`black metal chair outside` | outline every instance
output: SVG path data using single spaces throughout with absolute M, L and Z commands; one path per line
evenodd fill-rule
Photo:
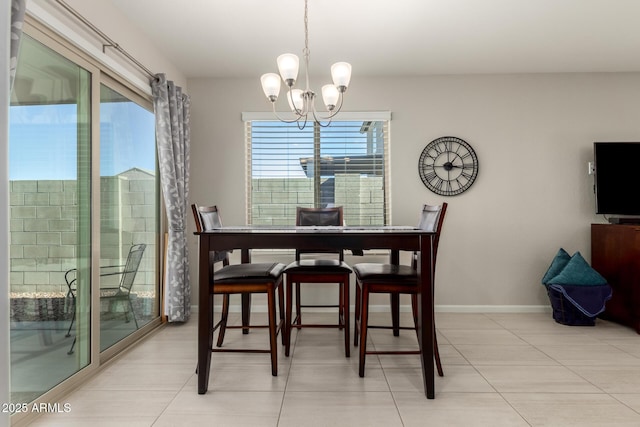
M 100 277 L 116 276 L 121 275 L 118 287 L 100 287 L 100 299 L 106 299 L 115 302 L 119 301 L 126 303 L 124 313 L 126 322 L 130 321 L 129 316 L 129 312 L 132 316 L 138 330 L 139 326 L 133 305 L 131 299 L 131 291 L 147 244 L 133 244 L 129 251 L 125 265 L 101 266 L 101 272 Z M 68 287 L 67 298 L 71 298 L 72 319 L 68 330 L 66 336 L 69 337 L 76 318 L 77 268 L 68 270 L 65 274 L 65 281 Z M 75 337 L 68 354 L 72 354 L 76 343 L 77 337 Z

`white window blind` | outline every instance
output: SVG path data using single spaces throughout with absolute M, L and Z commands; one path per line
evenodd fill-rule
M 334 120 L 328 128 L 309 123 L 305 129 L 299 130 L 296 123 L 285 123 L 278 121 L 248 120 L 246 125 L 247 145 L 247 168 L 248 222 L 252 224 L 273 225 L 294 225 L 296 206 L 314 207 L 343 206 L 345 221 L 348 225 L 384 225 L 389 223 L 388 202 L 388 120 Z

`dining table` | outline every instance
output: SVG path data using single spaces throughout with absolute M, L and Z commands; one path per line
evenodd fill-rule
M 241 250 L 243 254 L 241 262 L 249 262 L 248 251 L 254 249 L 292 249 L 325 251 L 332 250 L 348 250 L 357 251 L 386 249 L 396 254 L 400 251 L 409 251 L 417 253 L 417 270 L 419 287 L 417 328 L 425 395 L 429 399 L 435 398 L 434 375 L 434 321 L 433 287 L 434 275 L 433 248 L 436 233 L 409 226 L 268 226 L 250 225 L 252 226 L 227 226 L 195 233 L 199 241 L 198 338 L 197 385 L 198 393 L 203 395 L 207 392 L 211 370 L 212 354 L 212 344 L 210 340 L 210 332 L 213 326 L 212 286 L 215 287 L 209 262 L 209 253 L 213 251 Z M 391 256 L 392 262 L 398 262 L 399 256 Z M 361 379 L 355 375 L 354 380 Z

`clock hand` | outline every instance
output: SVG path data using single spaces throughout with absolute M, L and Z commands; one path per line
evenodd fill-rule
M 438 165 L 434 165 L 430 166 L 436 168 L 434 167 L 444 168 L 448 170 L 455 168 L 462 169 L 472 169 L 473 165 L 470 164 L 456 165 L 449 163 L 444 163 L 446 164 Z

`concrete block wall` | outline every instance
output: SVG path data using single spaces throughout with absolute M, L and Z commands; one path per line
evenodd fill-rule
M 75 181 L 54 180 L 50 181 L 24 180 L 25 181 L 10 181 L 10 268 L 11 292 L 27 293 L 36 292 L 60 292 L 66 290 L 64 272 L 74 267 L 77 218 L 76 207 L 77 206 Z
M 260 225 L 290 225 L 294 222 L 296 206 L 305 206 L 312 207 L 314 203 L 312 178 L 258 178 L 252 180 L 252 196 L 251 219 L 253 224 Z M 378 225 L 384 223 L 384 181 L 382 177 L 369 177 L 352 174 L 335 174 L 335 206 L 344 206 L 345 222 L 349 225 Z
M 335 205 L 344 207 L 344 218 L 347 225 L 379 225 L 384 224 L 384 181 L 383 177 L 377 176 L 367 177 L 351 174 L 346 174 L 342 175 L 336 174 L 335 179 Z
M 24 180 L 10 182 L 10 288 L 12 293 L 66 293 L 67 288 L 64 278 L 65 271 L 76 267 L 78 220 L 77 185 L 76 180 Z M 101 226 L 103 231 L 101 237 L 101 253 L 102 265 L 123 265 L 130 247 L 133 243 L 147 243 L 147 248 L 135 282 L 134 292 L 156 293 L 156 244 L 157 228 L 156 221 L 155 176 L 133 170 L 114 177 L 101 178 Z

